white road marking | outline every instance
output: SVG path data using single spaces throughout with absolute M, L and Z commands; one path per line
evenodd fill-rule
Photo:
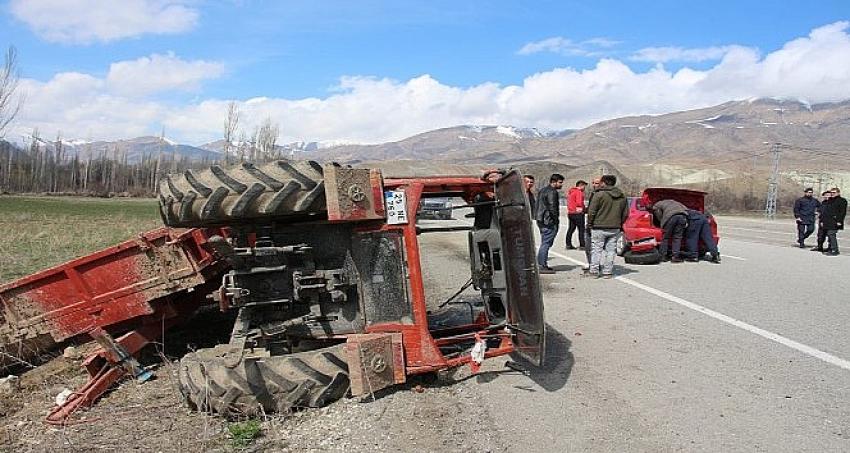
M 726 226 L 722 226 L 720 230 L 736 230 L 752 232 L 761 233 L 765 233 L 778 235 L 789 236 L 795 236 L 796 238 L 796 233 L 792 232 L 783 232 L 775 231 L 764 229 L 758 229 L 738 227 Z
M 574 259 L 565 255 L 555 252 L 550 249 L 549 253 L 552 255 L 556 256 L 563 259 L 582 266 L 587 265 L 587 262 Z
M 677 304 L 706 315 L 720 321 L 734 326 L 808 355 L 828 363 L 850 371 L 850 361 L 838 357 L 817 349 L 747 323 L 678 297 L 619 275 L 615 280 L 625 283 Z M 585 265 L 584 261 L 577 260 L 556 252 L 550 251 L 551 254 L 576 264 Z
M 742 329 L 767 339 L 778 343 L 830 364 L 837 366 L 846 370 L 850 370 L 850 361 L 835 356 L 777 334 L 760 328 L 699 305 L 627 278 L 620 276 L 615 279 L 672 302 L 701 313 L 715 319 Z
M 579 265 L 586 265 L 587 263 L 583 261 L 579 261 L 559 253 L 550 250 L 550 254 L 554 255 L 558 257 Z M 747 261 L 747 258 L 731 255 L 721 254 L 722 257 L 741 261 Z

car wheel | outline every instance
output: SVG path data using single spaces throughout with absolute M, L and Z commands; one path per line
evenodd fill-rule
M 646 252 L 638 252 L 628 251 L 623 255 L 624 259 L 627 264 L 650 265 L 661 263 L 661 256 L 657 249 Z
M 623 235 L 621 234 L 618 239 L 617 243 L 616 244 L 616 251 L 617 255 L 623 257 L 627 250 L 626 242 Z

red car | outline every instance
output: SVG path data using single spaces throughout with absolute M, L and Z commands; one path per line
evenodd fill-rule
M 713 216 L 705 211 L 705 192 L 693 190 L 673 188 L 646 188 L 641 197 L 632 197 L 628 198 L 630 210 L 629 216 L 622 228 L 624 232 L 617 245 L 617 253 L 625 259 L 626 263 L 633 264 L 658 264 L 662 258 L 657 246 L 662 242 L 663 230 L 653 222 L 653 214 L 649 208 L 654 202 L 666 199 L 672 199 L 678 201 L 691 209 L 703 212 L 708 218 L 715 243 L 719 243 L 719 239 L 716 222 Z M 700 242 L 700 257 L 704 256 L 705 252 L 704 246 Z M 683 238 L 683 250 L 685 246 Z

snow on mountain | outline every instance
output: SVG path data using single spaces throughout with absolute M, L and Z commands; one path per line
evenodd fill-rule
M 519 139 L 522 135 L 518 134 L 514 128 L 509 126 L 497 126 L 496 128 L 496 132 L 505 135 Z

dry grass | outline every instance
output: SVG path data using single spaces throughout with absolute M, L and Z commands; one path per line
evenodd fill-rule
M 62 197 L 34 197 L 0 196 L 0 284 L 115 244 L 132 237 L 139 233 L 161 226 L 156 199 L 113 199 Z

